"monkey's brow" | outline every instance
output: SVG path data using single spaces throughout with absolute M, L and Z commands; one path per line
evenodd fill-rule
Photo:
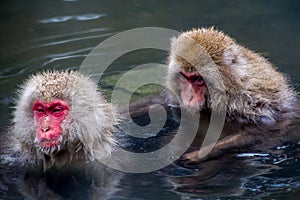
M 179 75 L 183 76 L 184 78 L 188 80 L 188 78 L 183 72 L 179 72 Z
M 67 106 L 62 104 L 58 102 L 56 103 L 51 104 L 51 105 L 47 108 L 52 109 L 58 108 L 63 109 L 67 108 Z
M 37 102 L 33 104 L 33 108 L 35 109 L 37 108 L 44 107 L 42 108 L 46 107 L 44 103 L 40 102 Z
M 182 76 L 187 80 L 192 80 L 190 81 L 195 80 L 198 78 L 203 76 L 199 75 L 201 74 L 195 73 L 189 74 L 185 74 L 185 73 L 181 71 L 181 72 L 178 73 Z

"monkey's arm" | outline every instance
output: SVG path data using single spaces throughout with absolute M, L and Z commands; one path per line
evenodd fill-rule
M 159 104 L 165 107 L 165 109 L 168 105 L 168 101 L 166 101 L 167 97 L 167 94 L 164 92 L 159 92 L 161 93 L 151 95 L 140 99 L 134 102 L 130 103 L 129 108 L 128 110 L 128 105 L 124 105 L 126 106 L 120 108 L 119 111 L 119 113 L 123 115 L 127 115 L 129 109 L 129 112 L 130 116 L 135 117 L 150 113 L 149 112 L 149 107 L 150 109 L 152 105 Z
M 256 126 L 247 125 L 242 128 L 242 130 L 229 130 L 225 137 L 217 142 L 213 147 L 211 151 L 207 155 L 207 153 L 211 146 L 206 146 L 196 151 L 186 154 L 182 157 L 185 163 L 195 163 L 215 158 L 226 152 L 230 151 L 239 152 L 244 151 L 248 149 L 257 150 L 267 150 L 272 147 L 282 144 L 286 142 L 294 142 L 300 140 L 299 131 L 300 113 L 298 110 L 293 113 L 293 118 L 287 118 L 272 125 L 273 126 L 265 125 Z M 233 132 L 237 134 L 229 134 Z
M 239 149 L 244 148 L 252 144 L 259 142 L 262 138 L 245 132 L 241 132 L 241 133 L 234 135 L 225 137 L 214 145 L 213 149 L 207 154 L 207 152 L 210 147 L 206 146 L 200 149 L 201 150 L 194 151 L 190 153 L 185 154 L 182 159 L 184 160 L 186 164 L 191 163 L 195 163 L 203 161 L 214 158 L 218 156 L 226 151 L 228 151 L 232 149 Z

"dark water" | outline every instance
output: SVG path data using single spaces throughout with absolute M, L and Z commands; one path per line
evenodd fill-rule
M 238 42 L 266 56 L 283 72 L 287 73 L 295 87 L 299 92 L 300 68 L 300 47 L 299 43 L 300 25 L 300 4 L 298 0 L 275 1 L 259 0 L 231 1 L 153 1 L 131 0 L 127 1 L 55 0 L 50 1 L 38 0 L 19 1 L 15 0 L 2 0 L 0 4 L 0 23 L 1 27 L 0 36 L 0 121 L 1 133 L 9 124 L 13 103 L 13 97 L 18 85 L 32 73 L 49 69 L 78 69 L 87 54 L 102 41 L 115 34 L 130 29 L 140 27 L 162 27 L 182 31 L 197 27 L 215 26 L 237 39 Z M 271 154 L 266 154 L 231 156 L 201 164 L 197 169 L 188 169 L 174 164 L 155 172 L 140 174 L 125 174 L 116 185 L 117 190 L 110 199 L 238 199 L 242 198 L 265 199 L 300 199 L 299 143 L 286 146 L 282 146 L 279 152 L 275 151 Z M 109 69 L 108 79 L 125 72 L 134 66 L 146 63 L 164 63 L 167 52 L 147 50 L 134 52 L 115 61 Z M 0 168 L 0 199 L 24 198 L 13 185 L 13 180 L 8 180 L 7 175 L 16 173 L 9 167 L 3 164 Z M 105 94 L 110 97 L 110 92 L 113 88 L 111 83 L 106 81 L 101 86 L 108 90 Z M 85 187 L 81 187 L 78 191 L 86 192 Z

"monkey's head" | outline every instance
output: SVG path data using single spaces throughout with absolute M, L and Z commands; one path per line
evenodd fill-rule
M 254 122 L 263 121 L 268 122 L 276 120 L 277 114 L 291 110 L 296 96 L 292 89 L 291 90 L 285 77 L 274 68 L 266 59 L 242 46 L 238 45 L 235 40 L 221 32 L 212 28 L 206 29 L 202 28 L 182 33 L 182 34 L 172 40 L 168 66 L 168 72 L 166 84 L 180 100 L 184 111 L 190 114 L 203 109 L 218 109 L 224 102 L 227 106 L 227 117 L 244 121 L 250 121 Z
M 81 159 L 88 160 L 104 157 L 110 154 L 113 143 L 114 143 L 112 135 L 116 121 L 113 114 L 111 106 L 103 99 L 95 84 L 86 77 L 76 72 L 47 72 L 35 75 L 25 82 L 19 92 L 19 97 L 16 102 L 16 109 L 14 113 L 14 124 L 13 133 L 19 142 L 24 154 L 25 159 L 35 163 L 39 160 L 43 160 L 47 168 L 53 165 L 59 166 L 69 163 L 73 160 Z

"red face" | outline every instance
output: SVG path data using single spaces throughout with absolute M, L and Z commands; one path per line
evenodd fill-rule
M 59 100 L 54 100 L 53 102 L 47 103 L 39 101 L 36 101 L 33 106 L 33 108 L 35 119 L 37 123 L 37 138 L 40 146 L 44 148 L 50 148 L 59 145 L 59 139 L 62 134 L 62 129 L 61 124 L 63 120 L 67 117 L 69 111 L 69 107 L 68 105 L 65 101 Z
M 205 82 L 202 76 L 198 73 L 187 73 L 183 71 L 182 70 L 179 74 L 179 82 L 181 91 L 181 95 L 182 101 L 185 106 L 196 107 L 198 107 L 204 105 L 205 101 L 205 97 L 204 97 L 207 87 Z

